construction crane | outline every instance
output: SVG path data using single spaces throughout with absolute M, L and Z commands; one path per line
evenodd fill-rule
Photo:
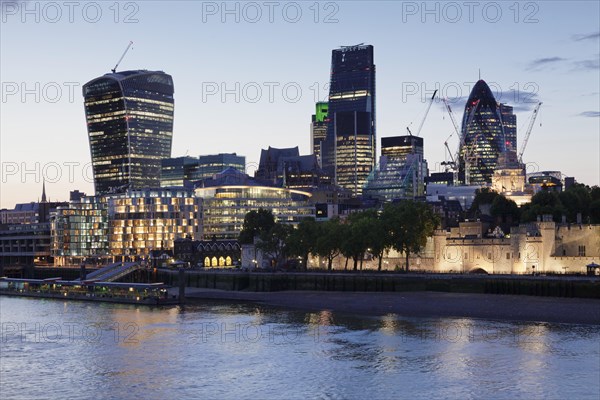
M 111 71 L 113 72 L 111 73 L 116 73 L 116 70 L 119 65 L 133 44 L 133 41 L 130 41 L 128 45 L 118 61 L 115 66 Z
M 532 114 L 530 117 L 529 124 L 527 130 L 525 134 L 524 140 L 521 146 L 521 148 L 518 154 L 518 159 L 522 164 L 522 157 L 528 142 L 534 124 L 539 110 L 541 106 L 544 103 L 540 102 L 539 102 L 534 109 Z
M 456 166 L 456 162 L 452 154 L 452 152 L 448 144 L 448 140 L 453 136 L 453 133 L 445 140 L 444 145 L 450 159 L 450 161 L 444 161 L 440 164 L 446 166 L 446 168 L 445 172 L 448 172 L 449 167 L 453 169 L 453 171 L 455 170 Z
M 415 136 L 419 136 L 424 124 L 433 102 L 438 90 L 436 89 L 433 94 L 431 98 L 428 106 L 422 119 L 420 124 L 418 128 Z

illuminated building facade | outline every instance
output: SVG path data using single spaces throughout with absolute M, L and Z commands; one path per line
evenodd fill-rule
M 428 173 L 427 163 L 424 158 L 423 138 L 408 135 L 382 138 L 382 154 L 379 165 L 373 170 L 367 179 L 363 191 L 365 196 L 383 201 L 390 201 L 398 199 L 413 199 L 425 196 L 425 179 Z
M 175 239 L 188 237 L 195 238 L 198 230 L 198 204 L 192 191 L 181 188 L 157 189 L 131 190 L 124 194 L 109 197 L 107 201 L 109 228 L 108 244 L 110 255 L 116 259 L 135 260 L 147 259 L 152 250 L 172 250 Z
M 147 187 L 156 187 L 160 186 L 161 160 L 170 157 L 172 141 L 174 105 L 173 95 L 174 91 L 172 77 L 161 71 L 137 70 L 106 74 L 83 85 L 83 93 L 94 178 L 95 192 L 99 194 L 123 192 L 127 189 L 137 189 Z
M 497 166 L 492 177 L 492 189 L 497 192 L 503 195 L 507 198 L 514 201 L 518 206 L 530 202 L 532 195 L 529 187 L 526 188 L 526 178 L 525 165 L 519 161 L 516 151 L 507 151 L 500 153 Z
M 108 239 L 109 231 L 106 198 L 101 196 L 95 197 L 91 196 L 70 202 L 67 206 L 58 208 L 52 223 L 52 253 L 55 266 L 78 265 L 86 260 L 93 261 L 98 264 L 105 264 L 112 260 L 109 252 Z
M 163 159 L 161 162 L 161 168 L 160 187 L 180 187 L 184 186 L 186 182 L 192 182 L 198 174 L 199 162 L 197 158 L 184 156 L 180 157 Z
M 305 217 L 314 216 L 314 206 L 309 205 L 310 193 L 286 188 L 271 186 L 263 181 L 253 178 L 232 168 L 216 175 L 213 179 L 205 180 L 203 186 L 195 189 L 195 194 L 200 200 L 200 209 L 199 214 L 201 215 L 200 238 L 204 240 L 221 239 L 237 239 L 242 229 L 245 216 L 248 212 L 262 208 L 272 211 L 277 222 L 295 224 Z
M 355 195 L 360 195 L 363 185 L 375 164 L 376 143 L 375 114 L 375 69 L 372 45 L 361 45 L 344 47 L 332 51 L 331 79 L 330 84 L 327 135 L 321 147 L 322 166 L 326 173 L 333 178 L 335 183 L 345 188 L 352 190 Z
M 321 152 L 322 144 L 325 140 L 327 135 L 328 115 L 328 102 L 318 102 L 316 105 L 316 112 L 312 116 L 310 134 L 311 132 L 310 143 L 312 150 L 312 154 L 316 156 L 320 166 L 322 166 Z
M 189 263 L 192 266 L 197 266 L 205 268 L 230 268 L 241 264 L 241 246 L 237 240 L 193 240 L 188 238 L 186 239 L 176 239 L 174 246 L 174 256 L 177 260 Z
M 531 173 L 527 175 L 527 180 L 532 189 L 534 194 L 542 190 L 559 192 L 563 190 L 562 175 L 561 171 L 541 171 L 537 172 Z
M 459 163 L 459 180 L 474 185 L 482 185 L 491 183 L 491 179 L 497 164 L 498 155 L 506 150 L 506 140 L 502 122 L 501 107 L 496 101 L 489 87 L 485 81 L 479 80 L 475 85 L 467 101 L 462 122 L 462 133 L 465 144 L 460 150 Z M 504 107 L 507 113 L 508 108 Z
M 424 143 L 423 138 L 409 135 L 402 136 L 386 137 L 381 138 L 381 152 L 382 156 L 386 156 L 388 160 L 400 163 L 406 163 L 408 155 L 412 154 L 424 156 Z
M 209 155 L 203 155 L 199 156 L 198 171 L 194 178 L 196 180 L 202 180 L 211 178 L 215 175 L 229 168 L 234 168 L 239 171 L 245 171 L 246 165 L 246 161 L 245 156 L 240 156 L 235 153 L 219 153 L 221 154 Z

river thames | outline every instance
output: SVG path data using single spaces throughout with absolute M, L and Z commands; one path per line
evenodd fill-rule
M 374 317 L 280 309 L 251 304 L 211 303 L 181 307 L 153 308 L 138 306 L 1 297 L 0 306 L 2 327 L 0 373 L 2 399 L 83 398 L 144 399 L 198 398 L 209 399 L 322 399 L 457 398 L 598 399 L 600 394 L 600 326 L 496 321 L 461 318 L 407 318 L 392 314 Z

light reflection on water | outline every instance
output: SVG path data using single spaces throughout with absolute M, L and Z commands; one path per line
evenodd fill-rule
M 437 319 L 404 318 L 391 314 L 380 317 L 364 317 L 341 315 L 327 311 L 315 312 L 288 311 L 260 306 L 211 303 L 206 305 L 155 309 L 120 305 L 2 297 L 0 301 L 2 326 L 0 376 L 2 398 L 161 398 L 367 398 L 558 398 L 597 399 L 600 394 L 600 326 L 504 322 L 455 318 Z

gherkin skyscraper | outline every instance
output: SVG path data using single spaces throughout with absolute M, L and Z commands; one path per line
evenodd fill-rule
M 512 108 L 498 103 L 488 85 L 484 80 L 479 80 L 474 86 L 466 103 L 462 123 L 462 134 L 464 138 L 464 146 L 460 149 L 459 168 L 459 180 L 466 184 L 483 185 L 491 182 L 491 178 L 496 167 L 499 154 L 507 150 L 513 150 L 516 146 L 516 118 L 512 112 Z

